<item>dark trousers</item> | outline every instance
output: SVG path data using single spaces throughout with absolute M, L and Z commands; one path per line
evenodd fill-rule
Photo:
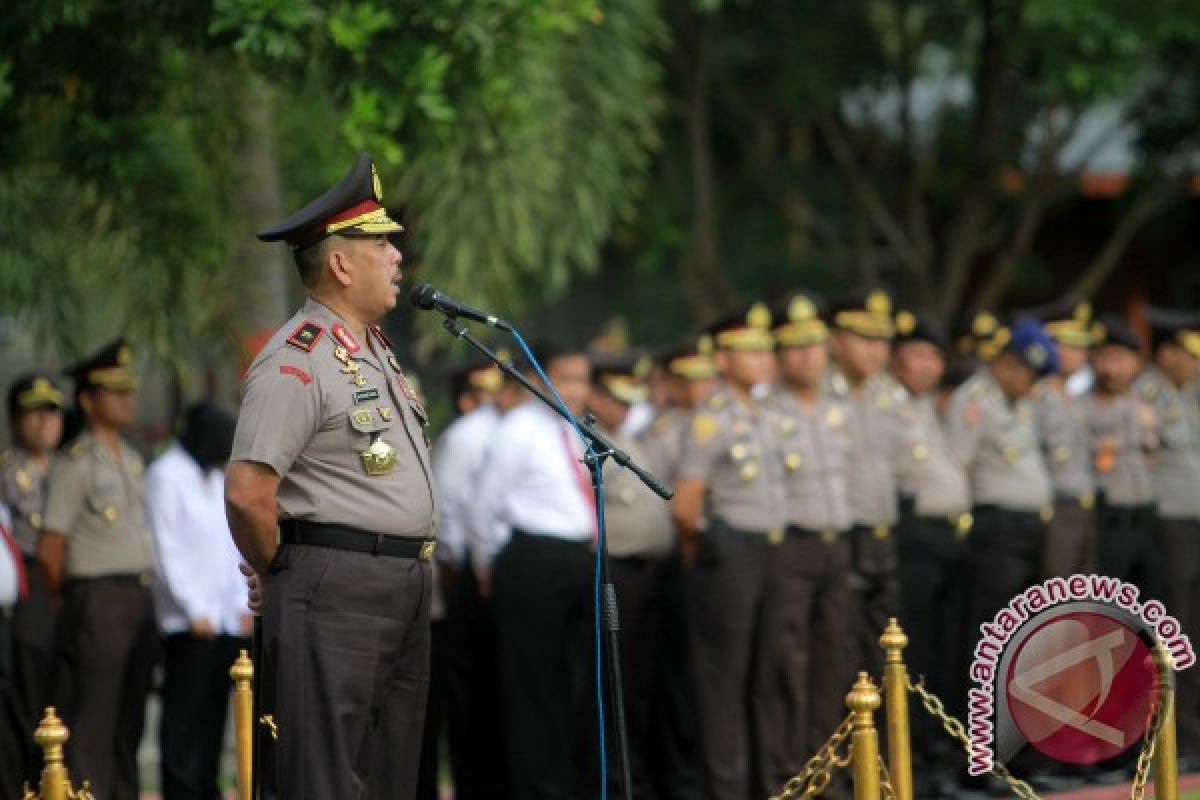
M 657 639 L 658 653 L 652 696 L 653 718 L 652 754 L 650 764 L 657 796 L 666 800 L 692 800 L 700 795 L 702 785 L 699 764 L 699 745 L 694 655 L 689 631 L 691 615 L 687 599 L 687 576 L 681 554 L 676 550 L 666 557 L 659 570 Z
M 903 502 L 896 534 L 898 544 L 902 600 L 900 621 L 909 641 L 903 655 L 913 681 L 923 677 L 927 688 L 940 697 L 952 712 L 961 717 L 965 688 L 964 679 L 968 666 L 963 660 L 965 584 L 964 577 L 965 545 L 954 523 L 945 517 L 917 516 L 911 502 Z M 919 768 L 928 769 L 945 759 L 944 735 L 934 719 L 918 708 L 911 714 L 913 757 Z
M 979 625 L 988 621 L 1017 594 L 1042 579 L 1045 542 L 1045 525 L 1037 512 L 1017 511 L 988 506 L 977 506 L 974 511 L 974 525 L 967 539 L 964 575 L 967 583 L 966 602 L 967 627 L 961 664 L 969 664 L 972 653 L 981 635 Z
M 1200 519 L 1172 519 L 1160 518 L 1158 522 L 1162 546 L 1168 612 L 1178 620 L 1184 632 L 1194 644 L 1200 641 Z M 1177 700 L 1178 748 L 1180 754 L 1194 758 L 1200 757 L 1200 668 L 1192 667 L 1176 674 L 1177 686 Z
M 32 734 L 42 718 L 49 701 L 49 694 L 54 652 L 54 635 L 57 613 L 51 600 L 40 565 L 35 557 L 25 557 L 25 567 L 28 585 L 28 595 L 15 607 L 12 620 L 13 640 L 12 665 L 18 723 L 25 734 L 22 741 L 23 749 L 24 776 L 34 786 L 41 768 L 41 750 L 33 740 Z
M 163 638 L 164 672 L 160 742 L 163 800 L 219 800 L 223 797 L 217 785 L 231 687 L 230 668 L 241 649 L 249 649 L 249 639 L 225 635 L 203 638 L 186 633 L 176 633 Z
M 855 661 L 860 669 L 866 669 L 873 675 L 881 674 L 884 656 L 878 642 L 889 618 L 900 614 L 901 596 L 898 553 L 894 532 L 890 527 L 854 525 L 849 534 L 851 553 L 851 584 L 855 608 L 853 623 L 858 644 Z
M 20 720 L 19 697 L 17 690 L 14 669 L 14 640 L 11 609 L 0 608 L 0 800 L 20 800 L 22 786 L 25 776 L 21 767 L 26 749 L 24 745 L 26 740 L 32 740 L 33 729 L 23 730 Z
M 1110 505 L 1101 493 L 1096 509 L 1096 521 L 1098 564 L 1101 573 L 1133 583 L 1141 588 L 1143 597 L 1161 597 L 1164 588 L 1161 573 L 1162 565 L 1157 538 L 1156 514 L 1151 506 L 1118 507 Z
M 769 793 L 778 792 L 791 775 L 800 771 L 806 762 L 836 729 L 846 713 L 844 699 L 852 683 L 855 640 L 846 622 L 852 606 L 849 581 L 849 545 L 843 536 L 832 542 L 823 541 L 816 533 L 806 532 L 798 535 L 793 533 L 779 550 L 786 571 L 782 579 L 787 585 L 790 612 L 786 621 L 784 659 L 777 666 L 779 679 L 787 685 L 788 701 L 778 707 L 779 715 L 768 724 L 771 729 L 783 729 L 787 748 L 785 754 L 775 763 Z
M 658 624 L 659 590 L 658 573 L 661 563 L 658 559 L 612 556 L 609 561 L 609 574 L 617 599 L 624 712 L 634 797 L 652 800 L 658 796 L 650 778 L 650 767 L 653 756 L 649 752 L 651 737 L 653 686 L 658 656 Z M 607 717 L 611 758 L 609 774 L 610 796 L 619 795 L 619 764 L 616 749 L 615 696 Z
M 429 675 L 429 619 L 432 584 L 431 565 L 426 561 L 358 553 L 304 545 L 282 545 L 265 578 L 263 631 L 266 660 L 272 667 L 273 698 L 266 698 L 278 728 L 276 779 L 279 797 L 289 800 L 326 800 L 330 798 L 357 798 L 361 800 L 411 800 L 415 793 Z
M 1079 498 L 1060 497 L 1055 500 L 1053 519 L 1047 524 L 1047 540 L 1044 573 L 1046 577 L 1068 577 L 1074 574 L 1090 574 L 1097 569 L 1095 509 L 1083 506 Z
M 108 577 L 68 580 L 64 587 L 63 605 L 59 622 L 52 697 L 70 733 L 65 755 L 72 777 L 77 783 L 87 779 L 97 800 L 136 800 L 140 792 L 136 753 L 143 734 L 145 709 L 160 648 L 151 593 L 136 576 L 112 576 Z
M 590 772 L 588 743 L 596 738 L 589 733 L 594 719 L 594 654 L 592 617 L 592 554 L 587 544 L 516 531 L 495 561 L 493 578 L 504 722 L 512 794 L 521 800 L 565 800 L 595 794 L 582 785 Z
M 787 724 L 790 683 L 780 673 L 795 656 L 794 640 L 787 635 L 797 614 L 796 586 L 787 552 L 792 541 L 773 545 L 766 534 L 731 530 L 714 520 L 703 536 L 688 582 L 695 659 L 704 797 L 714 800 L 742 800 L 748 796 L 764 796 L 777 789 L 780 777 L 796 767 L 791 758 Z
M 446 706 L 449 752 L 456 800 L 505 800 L 510 797 L 501 711 L 500 682 L 497 648 L 495 614 L 492 599 L 481 597 L 474 570 L 465 566 L 454 578 L 446 593 L 447 611 L 444 627 L 445 636 Z
M 446 719 L 445 709 L 447 646 L 447 633 L 444 620 L 431 620 L 431 631 L 430 674 L 416 790 L 416 800 L 437 800 L 439 793 L 438 787 L 443 725 Z

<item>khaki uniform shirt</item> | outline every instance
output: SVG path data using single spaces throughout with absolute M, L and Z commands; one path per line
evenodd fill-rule
M 1094 392 L 1079 399 L 1087 434 L 1094 475 L 1098 489 L 1103 492 L 1108 505 L 1119 507 L 1133 507 L 1149 505 L 1155 501 L 1148 460 L 1158 448 L 1157 417 L 1152 407 L 1138 400 L 1132 391 L 1115 398 L 1100 397 Z
M 277 497 L 280 518 L 344 525 L 383 535 L 422 538 L 431 537 L 436 527 L 436 510 L 428 446 L 424 432 L 425 416 L 384 336 L 373 326 L 363 342 L 356 340 L 338 315 L 311 297 L 304 306 L 263 348 L 247 373 L 231 459 L 266 464 L 282 477 Z
M 1078 401 L 1051 384 L 1043 382 L 1036 386 L 1032 395 L 1038 431 L 1044 458 L 1056 496 L 1090 501 L 1094 488 L 1086 431 Z
M 1164 518 L 1200 519 L 1200 398 L 1187 387 L 1177 387 L 1168 378 L 1152 366 L 1140 377 L 1135 393 L 1141 401 L 1154 408 L 1159 424 L 1160 449 L 1152 470 L 1152 477 L 1158 512 Z
M 604 466 L 606 534 L 610 554 L 616 556 L 635 556 L 658 557 L 666 554 L 671 547 L 672 529 L 669 504 L 644 485 L 637 475 L 608 459 Z M 641 438 L 609 432 L 608 436 L 617 447 L 624 451 L 638 464 L 650 468 L 641 444 Z
M 761 402 L 750 408 L 742 404 L 730 388 L 721 386 L 691 416 L 681 453 L 678 478 L 703 480 L 708 487 L 706 516 L 710 520 L 721 520 L 738 530 L 781 534 L 787 523 L 786 503 L 787 485 L 783 455 L 779 447 L 780 416 L 770 405 Z
M 895 457 L 898 487 L 902 493 L 913 497 L 916 515 L 924 517 L 954 517 L 970 509 L 970 498 L 965 471 L 951 452 L 938 418 L 932 394 L 919 397 L 910 397 L 909 403 L 896 418 L 901 427 L 894 439 L 900 445 Z
M 10 511 L 12 532 L 23 554 L 31 556 L 36 553 L 37 537 L 43 523 L 45 503 L 46 472 L 25 450 L 15 448 L 0 456 L 0 500 Z
M 47 480 L 44 528 L 66 535 L 67 544 L 65 574 L 67 578 L 150 573 L 154 567 L 154 544 L 145 513 L 142 479 L 144 467 L 141 457 L 123 441 L 119 457 L 114 455 L 86 430 L 68 448 L 65 454 L 55 459 Z
M 900 409 L 907 401 L 907 392 L 882 375 L 870 377 L 861 392 L 852 392 L 841 375 L 835 375 L 830 384 L 836 396 L 846 403 L 850 417 L 850 429 L 853 440 L 850 475 L 851 495 L 850 500 L 855 524 L 876 528 L 894 525 L 897 519 L 897 486 L 893 458 L 896 448 L 893 438 L 901 423 L 897 419 Z
M 849 495 L 849 486 L 853 440 L 850 430 L 849 410 L 842 400 L 823 392 L 814 408 L 808 408 L 786 389 L 779 388 L 775 400 L 780 414 L 779 435 L 787 477 L 787 523 L 812 531 L 823 532 L 841 532 L 851 527 L 853 519 Z
M 647 459 L 647 468 L 667 485 L 672 485 L 677 478 L 681 452 L 688 432 L 689 414 L 675 409 L 667 409 L 659 414 L 640 436 L 639 443 Z
M 1036 427 L 1032 402 L 1026 397 L 1010 403 L 985 367 L 956 390 L 946 422 L 947 441 L 953 453 L 967 471 L 974 505 L 990 505 L 1009 510 L 1042 512 L 1049 509 L 1052 495 L 1049 477 L 1043 462 Z

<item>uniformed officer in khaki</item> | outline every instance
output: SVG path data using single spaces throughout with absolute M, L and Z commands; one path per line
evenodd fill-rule
M 235 542 L 261 579 L 266 682 L 274 684 L 274 698 L 265 698 L 278 726 L 276 785 L 282 798 L 410 798 L 414 795 L 428 680 L 429 626 L 436 513 L 422 409 L 378 323 L 397 304 L 401 256 L 387 236 L 402 230 L 383 207 L 380 183 L 370 158 L 362 154 L 350 172 L 331 189 L 285 220 L 257 234 L 263 241 L 285 241 L 292 247 L 307 296 L 305 304 L 261 350 L 245 378 L 241 411 L 226 481 L 227 510 Z
M 908 402 L 895 417 L 901 428 L 894 436 L 897 483 L 900 494 L 896 534 L 900 565 L 901 589 L 901 620 L 910 642 L 905 654 L 911 673 L 924 676 L 927 687 L 953 707 L 959 706 L 965 669 L 962 663 L 965 588 L 962 577 L 965 540 L 972 523 L 966 474 L 948 447 L 935 406 L 935 391 L 942 378 L 949 341 L 935 317 L 923 311 L 904 308 L 896 313 L 890 375 L 908 395 Z M 936 771 L 948 761 L 948 744 L 932 719 L 920 714 L 914 721 L 913 751 L 918 785 L 932 789 Z
M 1155 511 L 1155 496 L 1149 463 L 1158 451 L 1158 419 L 1153 407 L 1134 393 L 1134 382 L 1142 368 L 1141 343 L 1128 324 L 1119 315 L 1103 313 L 1093 327 L 1092 364 L 1096 381 L 1091 391 L 1079 400 L 1097 489 L 1096 517 L 1098 568 L 1104 574 L 1132 582 L 1141 587 L 1144 595 L 1157 596 L 1163 587 Z
M 850 496 L 851 422 L 847 405 L 825 389 L 828 330 L 822 318 L 819 297 L 797 292 L 776 309 L 774 329 L 780 380 L 775 398 L 780 412 L 779 433 L 787 479 L 787 535 L 777 554 L 786 572 L 784 601 L 793 607 L 776 670 L 790 688 L 789 702 L 769 710 L 782 716 L 774 724 L 789 733 L 779 745 L 784 748 L 778 761 L 785 771 L 775 776 L 774 791 L 825 741 L 844 715 L 844 694 L 853 674 L 852 650 L 855 640 L 848 620 L 852 606 L 849 580 L 850 558 L 848 532 L 852 523 Z
M 947 442 L 958 461 L 966 470 L 973 500 L 973 527 L 967 539 L 964 576 L 969 588 L 966 603 L 967 633 L 963 664 L 977 641 L 978 624 L 989 619 L 1016 594 L 1035 582 L 1042 574 L 1046 521 L 1052 512 L 1052 489 L 1042 458 L 1030 394 L 1038 379 L 1056 370 L 1056 355 L 1053 343 L 1035 320 L 1023 320 L 1012 327 L 1004 347 L 977 375 L 962 385 L 956 394 L 945 422 Z
M 779 443 L 781 417 L 767 401 L 776 372 L 770 310 L 762 303 L 741 308 L 708 327 L 716 348 L 714 356 L 723 382 L 693 414 L 681 457 L 672 512 L 685 556 L 693 563 L 687 576 L 700 725 L 703 791 L 710 800 L 741 800 L 748 796 L 763 796 L 778 789 L 769 785 L 788 765 L 773 763 L 776 752 L 764 745 L 781 741 L 785 732 L 772 727 L 775 708 L 787 698 L 775 667 L 777 649 L 795 609 L 785 603 L 787 576 L 778 553 L 786 531 L 786 467 Z
M 893 329 L 891 297 L 881 289 L 869 289 L 842 298 L 830 307 L 831 349 L 837 368 L 830 380 L 831 390 L 849 406 L 850 428 L 854 444 L 851 456 L 850 500 L 854 523 L 849 534 L 851 553 L 851 578 L 856 618 L 852 623 L 858 642 L 857 662 L 878 672 L 883 662 L 877 639 L 889 618 L 900 613 L 900 592 L 897 551 L 892 529 L 897 520 L 897 492 L 894 457 L 897 450 L 893 436 L 905 426 L 897 419 L 907 401 L 905 393 L 884 375 Z
M 145 707 L 160 649 L 150 585 L 154 566 L 154 545 L 144 510 L 141 457 L 121 437 L 133 420 L 135 380 L 132 351 L 121 338 L 66 372 L 74 378 L 76 400 L 85 418 L 84 430 L 54 461 L 48 478 L 44 520 L 37 551 L 51 595 L 62 598 L 51 696 L 71 734 L 66 753 L 73 777 L 89 780 L 97 800 L 136 800 L 139 790 L 137 750 L 143 731 Z
M 50 374 L 38 372 L 20 377 L 9 386 L 7 409 L 13 444 L 0 458 L 0 504 L 8 508 L 11 516 L 11 528 L 22 558 L 25 593 L 13 611 L 13 673 L 15 681 L 15 722 L 24 748 L 24 773 L 16 769 L 11 776 L 18 786 L 20 777 L 31 779 L 39 756 L 38 749 L 30 736 L 47 704 L 56 611 L 51 601 L 36 555 L 37 541 L 44 517 L 46 477 L 63 432 L 64 394 Z
M 659 570 L 659 646 L 653 696 L 654 713 L 652 775 L 657 796 L 677 800 L 700 796 L 703 784 L 700 776 L 694 657 L 692 653 L 683 559 L 676 537 Z M 717 387 L 717 373 L 713 358 L 713 344 L 711 335 L 694 333 L 659 353 L 657 359 L 669 400 L 642 436 L 641 444 L 652 472 L 669 485 L 675 482 L 684 445 L 690 433 L 690 415 Z
M 1192 390 L 1200 365 L 1200 313 L 1152 307 L 1145 312 L 1151 331 L 1153 359 L 1136 383 L 1135 396 L 1155 410 L 1161 445 L 1151 470 L 1156 500 L 1167 606 L 1193 642 L 1200 641 L 1200 511 L 1200 403 Z M 1200 672 L 1189 669 L 1179 674 L 1178 708 L 1179 754 L 1191 768 L 1200 764 Z
M 1048 525 L 1045 570 L 1047 576 L 1066 576 L 1093 572 L 1096 567 L 1095 516 L 1095 487 L 1080 404 L 1068 390 L 1067 381 L 1086 367 L 1091 338 L 1091 308 L 1089 302 L 1062 303 L 1034 314 L 1043 322 L 1047 334 L 1054 340 L 1059 357 L 1059 369 L 1039 382 L 1032 394 L 1043 455 L 1054 489 L 1054 514 Z
M 606 531 L 609 557 L 609 574 L 615 588 L 620 615 L 620 648 L 630 761 L 635 796 L 652 798 L 656 793 L 651 783 L 653 682 L 659 654 L 660 573 L 673 542 L 668 504 L 646 487 L 635 474 L 610 461 L 604 467 Z M 641 437 L 620 433 L 635 403 L 645 402 L 649 392 L 639 376 L 649 372 L 649 357 L 626 354 L 601 354 L 593 358 L 587 408 L 614 444 L 644 466 L 651 466 Z

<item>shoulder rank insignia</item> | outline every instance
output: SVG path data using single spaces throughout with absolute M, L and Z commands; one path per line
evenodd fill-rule
M 693 419 L 692 426 L 692 431 L 693 437 L 697 443 L 704 443 L 716 436 L 719 430 L 719 424 L 717 419 L 713 416 L 706 414 L 699 414 Z
M 332 326 L 331 331 L 333 336 L 338 342 L 348 353 L 352 354 L 358 351 L 361 347 L 357 341 L 345 326 L 341 323 L 337 323 Z
M 83 456 L 86 451 L 86 445 L 84 441 L 80 439 L 77 439 L 68 447 L 67 452 L 68 456 L 73 459 L 77 459 Z
M 1141 393 L 1144 399 L 1148 401 L 1154 401 L 1158 395 L 1159 389 L 1157 382 L 1153 379 L 1147 379 L 1142 386 Z
M 390 338 L 386 335 L 378 324 L 372 324 L 369 328 L 370 331 L 384 347 L 390 350 L 393 349 Z
M 723 394 L 718 392 L 710 395 L 707 401 L 707 405 L 711 408 L 716 409 L 724 408 L 728 402 L 728 398 Z
M 306 352 L 311 352 L 324 332 L 324 328 L 319 324 L 306 320 L 287 338 L 287 343 Z

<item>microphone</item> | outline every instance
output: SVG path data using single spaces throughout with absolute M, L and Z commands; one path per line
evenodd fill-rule
M 429 284 L 423 283 L 415 285 L 410 295 L 410 302 L 417 308 L 423 310 L 436 310 L 451 318 L 460 317 L 492 326 L 502 330 L 511 332 L 512 328 L 508 323 L 494 315 L 485 312 L 455 300 L 437 290 Z

